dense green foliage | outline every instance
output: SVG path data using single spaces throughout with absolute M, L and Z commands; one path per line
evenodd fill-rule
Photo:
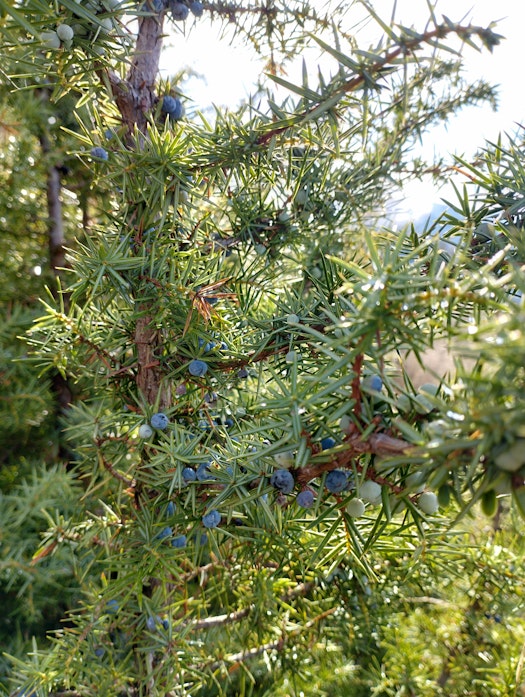
M 6 113 L 21 121 L 3 147 L 7 184 L 0 196 L 9 262 L 2 312 L 2 467 L 0 594 L 4 606 L 5 687 L 13 695 L 123 696 L 286 695 L 516 695 L 523 686 L 522 566 L 525 462 L 522 207 L 525 190 L 520 141 L 489 145 L 476 166 L 462 163 L 474 186 L 454 200 L 450 213 L 421 232 L 392 230 L 381 215 L 394 188 L 430 166 L 411 157 L 411 145 L 428 126 L 465 105 L 495 98 L 488 84 L 464 85 L 452 40 L 492 50 L 501 40 L 493 29 L 438 21 L 431 8 L 425 30 L 385 23 L 366 2 L 322 17 L 304 4 L 241 7 L 209 5 L 62 0 L 51 8 L 40 0 L 12 4 L 1 0 L 5 66 L 12 66 L 2 85 Z M 158 52 L 164 27 L 177 26 L 191 8 L 197 33 L 202 10 L 217 22 L 233 17 L 239 39 L 244 35 L 273 56 L 265 100 L 213 114 L 183 113 L 183 86 L 158 80 Z M 333 73 L 291 85 L 276 71 L 308 42 L 315 42 L 336 61 Z M 441 343 L 455 352 L 455 370 L 430 372 L 426 385 L 414 384 L 404 362 L 414 355 L 424 366 L 428 350 Z M 364 51 L 351 29 L 364 10 L 382 32 L 381 41 Z M 35 150 L 22 184 L 20 163 Z M 67 245 L 66 270 L 57 262 Z M 270 85 L 287 90 L 279 101 Z

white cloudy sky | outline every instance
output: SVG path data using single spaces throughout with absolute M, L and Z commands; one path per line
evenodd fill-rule
M 469 158 L 486 140 L 494 140 L 500 132 L 515 132 L 518 123 L 525 123 L 525 106 L 523 82 L 523 33 L 525 26 L 525 2 L 517 0 L 435 0 L 436 16 L 446 15 L 455 21 L 469 22 L 486 26 L 492 21 L 497 21 L 496 31 L 506 38 L 491 54 L 487 51 L 479 53 L 469 48 L 464 49 L 465 76 L 475 79 L 482 77 L 499 86 L 499 108 L 495 114 L 489 107 L 473 107 L 466 109 L 445 126 L 437 128 L 424 140 L 427 152 L 435 150 L 439 154 L 454 152 Z M 188 64 L 204 77 L 188 82 L 189 95 L 202 109 L 211 104 L 234 105 L 249 93 L 262 65 L 253 55 L 251 51 L 236 41 L 230 45 L 227 38 L 221 38 L 219 24 L 211 24 L 203 17 L 187 37 L 178 31 L 171 39 L 173 47 L 165 52 L 163 59 L 163 71 L 166 76 Z M 422 29 L 428 16 L 427 0 L 396 0 L 396 21 Z M 409 192 L 410 200 L 407 206 L 413 216 L 427 211 L 440 195 L 426 184 L 413 186 Z M 389 18 L 395 0 L 374 0 L 374 6 L 383 18 Z M 322 56 L 312 55 L 313 60 L 322 62 Z M 293 73 L 287 77 L 293 82 Z

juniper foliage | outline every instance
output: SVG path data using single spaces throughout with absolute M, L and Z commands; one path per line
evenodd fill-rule
M 28 659 L 12 654 L 12 694 L 93 695 L 253 695 L 305 690 L 307 694 L 370 694 L 393 694 L 380 673 L 383 659 L 398 689 L 451 685 L 450 664 L 465 653 L 439 650 L 441 671 L 404 671 L 389 657 L 396 642 L 395 616 L 387 606 L 403 587 L 402 614 L 433 578 L 436 596 L 447 596 L 438 574 L 455 563 L 475 572 L 468 532 L 449 533 L 451 523 L 465 523 L 480 501 L 486 514 L 501 514 L 500 495 L 510 494 L 519 511 L 525 509 L 522 413 L 523 385 L 521 193 L 516 151 L 498 144 L 470 174 L 482 193 L 460 195 L 456 218 L 438 222 L 419 236 L 413 229 L 389 230 L 378 217 L 394 187 L 431 166 L 411 158 L 410 147 L 431 124 L 467 104 L 495 98 L 488 84 L 464 85 L 454 41 L 491 50 L 501 39 L 494 29 L 439 19 L 429 4 L 429 21 L 423 30 L 385 21 L 365 1 L 325 15 L 304 3 L 232 5 L 209 3 L 190 16 L 184 3 L 63 0 L 55 5 L 33 0 L 16 5 L 0 0 L 5 53 L 13 67 L 7 80 L 16 90 L 49 89 L 51 102 L 69 94 L 79 98 L 76 126 L 65 126 L 78 162 L 92 175 L 98 211 L 66 256 L 69 269 L 30 332 L 30 366 L 41 375 L 60 373 L 77 396 L 62 417 L 71 455 L 68 474 L 59 467 L 35 474 L 25 497 L 44 509 L 40 544 L 30 560 L 10 544 L 2 568 L 23 598 L 28 587 L 42 595 L 48 582 L 63 586 L 70 611 L 50 643 L 36 642 Z M 227 20 L 260 51 L 269 54 L 268 101 L 250 101 L 236 111 L 217 109 L 211 117 L 185 104 L 187 114 L 162 109 L 165 96 L 185 102 L 182 85 L 159 80 L 158 64 L 165 29 L 182 21 L 199 23 L 202 11 L 218 24 Z M 474 366 L 416 390 L 398 357 L 414 353 L 421 362 L 437 340 L 453 341 L 458 356 L 474 357 Z M 289 83 L 278 69 L 310 41 L 333 57 L 337 70 L 314 81 L 306 68 L 302 84 Z M 363 50 L 351 22 L 363 12 L 382 32 L 381 40 Z M 496 651 L 499 695 L 517 681 L 517 659 L 505 675 Z M 486 608 L 489 620 L 498 613 L 483 593 L 477 606 L 458 604 L 465 617 Z M 62 486 L 47 505 L 39 488 L 57 480 Z M 441 244 L 443 222 L 454 225 L 446 252 Z M 299 507 L 296 496 L 309 490 L 312 506 Z M 323 667 L 324 684 L 315 684 L 316 666 Z M 502 591 L 505 604 L 515 600 L 511 587 Z M 325 657 L 334 647 L 343 653 L 339 660 Z M 495 549 L 487 542 L 485 558 L 492 561 Z M 21 563 L 23 582 L 13 573 Z M 19 506 L 20 489 L 9 506 Z

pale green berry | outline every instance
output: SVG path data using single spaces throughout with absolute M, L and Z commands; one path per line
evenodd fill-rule
M 421 472 L 415 472 L 407 476 L 405 480 L 405 488 L 412 490 L 416 493 L 419 493 L 423 491 L 425 486 L 425 475 Z
M 66 24 L 61 24 L 56 27 L 56 32 L 61 41 L 67 42 L 72 40 L 74 36 L 74 31 L 72 27 Z
M 283 223 L 288 221 L 291 219 L 291 215 L 287 210 L 283 210 L 278 216 L 278 218 L 279 222 L 283 222 Z
M 432 383 L 425 383 L 420 386 L 418 391 L 420 392 L 430 394 L 428 395 L 436 396 L 439 390 L 439 386 Z
M 308 191 L 304 188 L 298 190 L 295 196 L 295 202 L 299 205 L 303 205 L 307 202 L 309 197 L 308 195 Z
M 56 31 L 47 31 L 40 34 L 40 38 L 45 47 L 53 49 L 57 49 L 61 47 L 61 42 L 59 37 Z
M 407 395 L 401 394 L 397 400 L 396 405 L 399 411 L 406 412 L 410 411 L 412 407 L 412 403 L 410 399 Z
M 371 480 L 367 480 L 359 487 L 359 492 L 361 499 L 368 502 L 372 504 L 378 504 L 381 500 L 381 487 L 378 483 Z
M 347 504 L 346 511 L 351 518 L 357 518 L 362 517 L 365 512 L 365 504 L 362 499 L 358 498 L 354 498 Z
M 149 424 L 142 424 L 139 428 L 138 434 L 140 438 L 146 439 L 150 438 L 153 434 L 153 430 Z
M 106 17 L 105 18 L 98 19 L 101 32 L 106 33 L 110 33 L 113 29 L 113 23 L 111 19 L 112 18 Z
M 345 433 L 348 433 L 350 427 L 352 423 L 351 418 L 346 414 L 344 414 L 341 418 L 339 424 L 340 430 Z
M 294 455 L 293 451 L 287 451 L 283 452 L 274 454 L 274 458 L 280 468 L 288 468 L 293 466 L 295 461 Z
M 293 313 L 292 313 L 287 316 L 286 321 L 288 324 L 292 324 L 299 323 L 300 320 L 297 314 Z
M 420 495 L 418 500 L 418 504 L 423 513 L 430 515 L 435 514 L 439 508 L 439 504 L 438 499 L 435 493 L 431 492 L 425 492 Z
M 495 463 L 498 468 L 508 472 L 517 472 L 525 463 L 525 439 L 519 439 L 509 447 L 510 448 L 499 454 L 495 459 Z
M 425 415 L 430 413 L 434 408 L 434 404 L 426 397 L 422 394 L 418 394 L 414 399 L 414 406 L 415 410 L 418 414 Z

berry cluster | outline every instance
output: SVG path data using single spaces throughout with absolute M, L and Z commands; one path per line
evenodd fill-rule
M 40 40 L 45 50 L 62 48 L 69 49 L 73 44 L 74 40 L 79 39 L 81 43 L 89 43 L 96 53 L 103 54 L 104 50 L 102 45 L 103 39 L 113 32 L 119 27 L 115 14 L 120 8 L 122 0 L 87 0 L 78 11 L 73 6 L 73 16 L 63 20 L 54 28 L 40 33 Z M 90 16 L 85 15 L 87 10 Z

